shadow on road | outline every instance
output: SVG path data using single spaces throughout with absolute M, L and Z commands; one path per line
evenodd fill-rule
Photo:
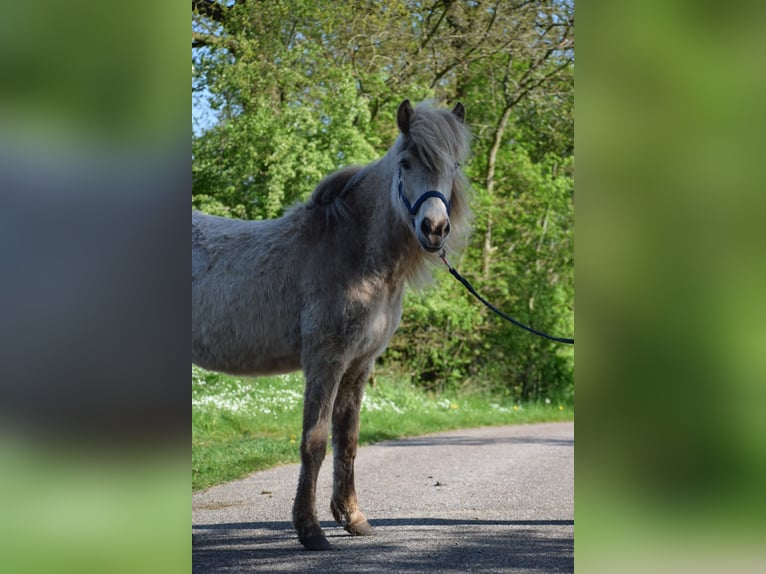
M 393 518 L 374 521 L 376 536 L 359 538 L 348 536 L 342 529 L 335 527 L 326 528 L 326 533 L 337 551 L 322 553 L 305 552 L 299 545 L 289 522 L 253 522 L 201 525 L 193 526 L 193 573 L 236 571 L 269 572 L 306 572 L 316 570 L 324 573 L 421 572 L 514 571 L 573 572 L 573 520 L 489 520 L 422 518 Z
M 375 526 L 380 528 L 395 526 L 433 526 L 456 525 L 482 525 L 505 526 L 574 526 L 574 520 L 496 520 L 462 519 L 424 518 L 393 518 L 391 519 L 377 519 L 373 520 Z M 208 525 L 200 524 L 192 526 L 193 531 L 198 530 L 202 531 L 219 530 L 273 530 L 277 531 L 292 530 L 292 524 L 287 521 L 276 521 L 274 522 L 252 522 L 213 524 Z

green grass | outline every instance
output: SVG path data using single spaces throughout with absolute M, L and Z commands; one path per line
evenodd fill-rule
M 199 490 L 277 465 L 298 461 L 303 402 L 303 378 L 299 373 L 283 376 L 254 379 L 231 377 L 192 367 L 192 490 Z M 573 407 L 552 402 L 535 404 L 519 404 L 484 394 L 428 393 L 402 381 L 378 377 L 378 386 L 367 388 L 361 414 L 360 444 L 368 444 L 384 440 L 459 428 L 567 420 L 574 419 Z

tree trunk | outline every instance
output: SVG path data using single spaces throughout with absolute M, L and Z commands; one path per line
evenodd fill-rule
M 494 190 L 494 180 L 497 155 L 506 129 L 508 124 L 512 106 L 505 107 L 494 132 L 493 141 L 488 153 L 487 168 L 485 180 L 485 189 L 491 200 Z M 482 274 L 483 278 L 488 279 L 490 270 L 491 257 L 494 250 L 492 246 L 492 215 L 491 210 L 488 214 L 482 252 Z

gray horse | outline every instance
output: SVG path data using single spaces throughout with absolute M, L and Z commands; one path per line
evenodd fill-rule
M 331 424 L 334 456 L 334 484 L 331 507 L 334 518 L 352 535 L 369 535 L 373 530 L 359 507 L 354 482 L 354 467 L 359 429 L 359 413 L 365 385 L 377 357 L 383 352 L 400 322 L 404 283 L 420 284 L 429 277 L 428 268 L 442 249 L 454 249 L 469 231 L 468 187 L 459 165 L 469 154 L 470 134 L 464 123 L 464 107 L 459 102 L 451 111 L 420 103 L 414 110 L 407 99 L 398 108 L 397 123 L 401 133 L 384 157 L 366 166 L 347 167 L 324 178 L 306 203 L 294 206 L 277 220 L 242 221 L 192 213 L 192 362 L 204 368 L 240 375 L 267 375 L 302 369 L 306 378 L 300 474 L 292 519 L 301 543 L 309 550 L 331 549 L 318 521 L 316 507 L 316 481 L 325 454 Z

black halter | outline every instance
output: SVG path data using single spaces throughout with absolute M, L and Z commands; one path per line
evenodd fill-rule
M 440 192 L 436 190 L 430 190 L 425 192 L 417 198 L 417 200 L 412 205 L 403 192 L 403 188 L 402 171 L 400 166 L 398 173 L 398 190 L 399 196 L 412 218 L 413 226 L 414 224 L 414 219 L 421 205 L 429 198 L 438 198 L 445 204 L 448 216 L 450 215 L 451 209 L 451 202 Z

